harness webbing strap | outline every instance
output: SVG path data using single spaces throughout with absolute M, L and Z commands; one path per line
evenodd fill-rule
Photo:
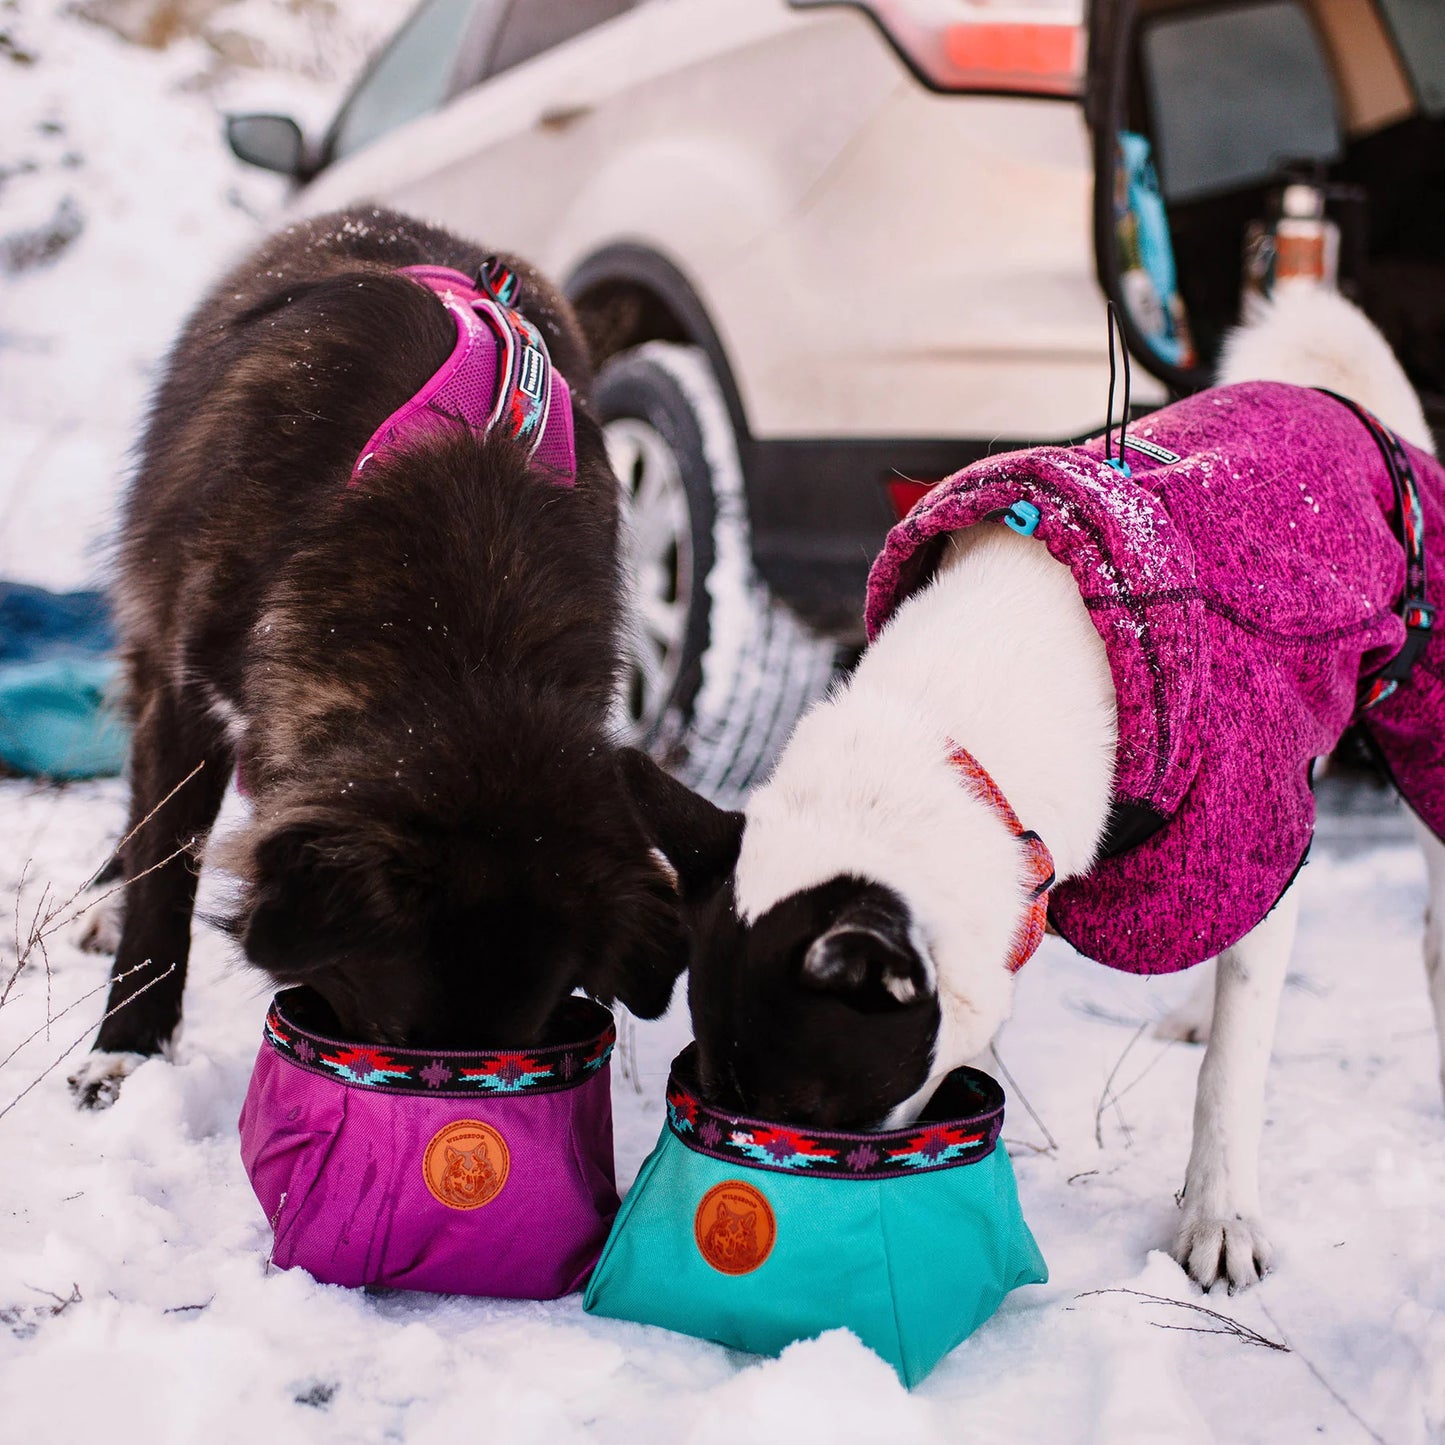
M 1394 491 L 1396 505 L 1394 529 L 1405 553 L 1406 575 L 1398 610 L 1407 630 L 1405 640 L 1399 651 L 1383 666 L 1361 681 L 1356 712 L 1368 711 L 1393 694 L 1410 673 L 1434 633 L 1435 609 L 1426 599 L 1426 557 L 1424 513 L 1412 462 L 1397 436 L 1364 407 L 1326 388 L 1317 388 L 1348 407 L 1366 427 L 1381 453 Z

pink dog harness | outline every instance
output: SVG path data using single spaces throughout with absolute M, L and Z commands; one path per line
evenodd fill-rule
M 458 333 L 455 347 L 445 363 L 416 394 L 377 428 L 357 459 L 350 477 L 353 486 L 372 459 L 446 426 L 460 426 L 483 436 L 499 425 L 524 444 L 536 465 L 559 485 L 572 486 L 576 479 L 576 465 L 571 390 L 553 366 L 540 331 L 512 305 L 519 289 L 516 274 L 494 257 L 485 264 L 476 282 L 454 269 L 424 264 L 400 270 L 435 294 L 454 318 Z
M 534 325 L 512 306 L 520 289 L 515 273 L 495 256 L 485 263 L 476 281 L 446 266 L 416 265 L 399 270 L 435 294 L 455 320 L 458 336 L 450 356 L 413 397 L 386 418 L 365 444 L 352 469 L 348 486 L 356 486 L 365 468 L 379 455 L 398 450 L 424 436 L 455 426 L 484 436 L 500 424 L 526 446 L 534 465 L 558 486 L 572 487 L 577 477 L 571 389 L 551 361 L 544 339 Z M 250 793 L 244 758 L 237 765 L 237 786 L 243 797 Z

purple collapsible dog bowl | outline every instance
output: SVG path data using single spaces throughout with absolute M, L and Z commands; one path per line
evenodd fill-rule
M 593 1001 L 573 997 L 559 1009 L 541 1046 L 524 1051 L 420 1052 L 355 1045 L 324 1035 L 325 1004 L 305 987 L 282 991 L 272 1004 L 240 1120 L 242 1160 L 274 1234 L 273 1263 L 301 1267 L 322 1282 L 513 1298 L 551 1299 L 581 1288 L 593 1268 L 619 1203 L 615 1186 L 608 1060 L 616 1037 L 610 1012 Z

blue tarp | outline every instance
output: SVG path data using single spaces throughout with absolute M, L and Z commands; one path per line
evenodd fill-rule
M 104 594 L 93 591 L 59 594 L 23 584 L 0 581 L 0 767 L 18 773 L 64 779 L 110 775 L 122 771 L 129 737 L 111 706 L 118 666 L 112 654 L 114 635 Z

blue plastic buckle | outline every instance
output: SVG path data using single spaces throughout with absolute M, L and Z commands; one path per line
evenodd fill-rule
M 1034 535 L 1041 519 L 1041 513 L 1037 506 L 1025 500 L 1018 500 L 1013 503 L 1006 514 L 1002 519 L 1004 524 L 1021 536 L 1030 537 Z
M 1121 457 L 1111 457 L 1105 459 L 1108 465 L 1110 466 L 1126 478 L 1132 478 L 1132 472 L 1127 462 Z

